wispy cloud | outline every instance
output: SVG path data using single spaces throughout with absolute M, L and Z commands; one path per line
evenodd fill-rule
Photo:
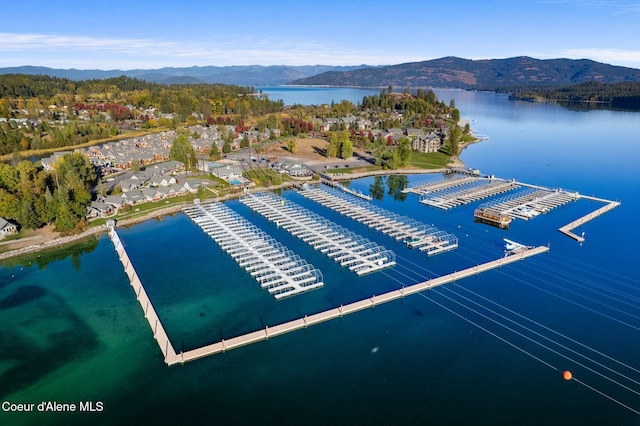
M 575 59 L 581 59 L 586 58 L 605 63 L 612 64 L 625 64 L 636 68 L 640 67 L 640 50 L 609 49 L 595 48 L 580 48 L 578 49 L 567 49 L 559 51 L 559 56 Z
M 640 13 L 640 1 L 636 0 L 537 0 L 537 3 L 546 4 L 552 4 L 573 5 L 586 8 L 595 9 L 605 9 L 614 13 Z
M 73 67 L 92 67 L 91 60 L 98 59 L 102 62 L 106 60 L 118 60 L 112 65 L 128 64 L 147 68 L 152 62 L 156 67 L 161 63 L 166 66 L 212 65 L 281 64 L 292 65 L 325 64 L 371 64 L 390 63 L 395 60 L 415 60 L 416 58 L 389 57 L 378 52 L 355 50 L 307 40 L 296 40 L 268 37 L 229 36 L 221 40 L 214 39 L 199 41 L 177 41 L 142 38 L 109 38 L 48 34 L 0 33 L 0 52 L 5 52 L 0 60 L 0 66 L 18 65 L 10 63 L 14 54 L 13 62 L 27 56 L 34 57 L 34 53 L 43 52 L 53 60 L 53 54 L 58 53 Z M 40 63 L 35 65 L 52 65 Z

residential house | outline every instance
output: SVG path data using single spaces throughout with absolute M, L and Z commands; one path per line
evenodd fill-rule
M 115 208 L 113 209 L 118 209 L 122 207 L 125 203 L 125 199 L 120 195 L 109 195 L 104 198 L 104 203 L 111 205 Z
M 145 201 L 145 197 L 141 190 L 137 189 L 135 189 L 127 192 L 123 192 L 122 196 L 125 200 L 125 202 L 132 205 L 135 204 Z
M 150 201 L 155 202 L 160 200 L 163 198 L 163 194 L 156 189 L 157 188 L 147 187 L 149 188 L 144 188 L 142 191 L 144 198 L 145 196 L 145 201 Z
M 106 203 L 102 201 L 92 201 L 88 207 L 87 205 L 87 213 L 86 218 L 90 219 L 93 218 L 102 217 L 111 213 L 116 209 L 110 204 Z
M 15 224 L 1 217 L 0 218 L 0 238 L 3 238 L 9 235 L 14 234 L 18 232 L 18 226 Z

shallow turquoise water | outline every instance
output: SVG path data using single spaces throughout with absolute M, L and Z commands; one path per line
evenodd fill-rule
M 550 244 L 550 253 L 425 293 L 183 366 L 167 368 L 108 238 L 102 237 L 91 252 L 53 261 L 41 268 L 34 264 L 0 268 L 0 400 L 19 402 L 57 401 L 62 402 L 103 401 L 105 410 L 99 413 L 0 413 L 1 424 L 109 424 L 118 423 L 273 424 L 364 424 L 637 424 L 638 416 L 574 382 L 563 381 L 558 370 L 571 369 L 576 377 L 638 410 L 639 397 L 579 364 L 638 389 L 638 385 L 592 364 L 566 349 L 546 350 L 552 343 L 474 305 L 480 303 L 523 325 L 525 320 L 486 301 L 484 297 L 575 340 L 562 340 L 566 348 L 595 358 L 581 343 L 640 370 L 640 320 L 636 246 L 640 234 L 635 220 L 640 204 L 637 194 L 639 147 L 633 135 L 640 126 L 639 113 L 599 111 L 577 113 L 552 105 L 511 102 L 498 95 L 443 90 L 441 98 L 455 97 L 463 116 L 476 120 L 472 126 L 491 139 L 468 148 L 462 156 L 467 165 L 502 177 L 575 190 L 622 201 L 622 207 L 582 227 L 587 240 L 582 246 L 557 232 L 557 228 L 600 206 L 588 201 L 572 203 L 526 223 L 517 220 L 508 231 L 473 223 L 472 213 L 477 203 L 444 212 L 422 206 L 412 194 L 401 200 L 388 191 L 394 180 L 367 178 L 350 184 L 366 193 L 382 186 L 385 196 L 374 203 L 456 234 L 461 242 L 458 250 L 430 258 L 287 190 L 282 195 L 396 252 L 398 267 L 358 278 L 236 201 L 227 204 L 324 272 L 325 288 L 277 302 L 182 213 L 118 231 L 177 351 L 191 348 L 332 307 L 501 256 L 503 237 L 533 245 Z M 602 364 L 639 381 L 638 374 L 607 359 Z M 527 327 L 555 341 L 561 337 L 527 321 Z M 497 324 L 465 307 L 499 320 Z M 456 314 L 485 328 L 480 329 Z

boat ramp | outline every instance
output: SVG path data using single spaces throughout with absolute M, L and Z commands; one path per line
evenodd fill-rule
M 414 247 L 431 255 L 455 249 L 458 245 L 457 237 L 446 232 L 420 222 L 414 219 L 396 214 L 383 209 L 349 195 L 341 193 L 334 189 L 313 187 L 299 192 L 304 196 L 388 236 L 400 241 L 405 241 L 410 248 Z
M 229 208 L 220 202 L 199 203 L 197 199 L 192 206 L 185 207 L 183 211 L 228 254 L 257 281 L 277 299 L 294 295 L 324 286 L 322 273 L 311 265 Z
M 256 194 L 245 194 L 240 201 L 269 220 L 335 261 L 358 275 L 368 274 L 395 265 L 395 254 L 372 242 L 288 200 L 269 193 L 260 193 Z

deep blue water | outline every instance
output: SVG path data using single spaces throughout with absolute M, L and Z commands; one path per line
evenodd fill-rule
M 438 89 L 438 96 L 448 102 L 451 97 L 475 130 L 491 139 L 467 148 L 461 156 L 468 166 L 499 176 L 623 201 L 621 207 L 584 226 L 586 241 L 582 246 L 557 231 L 559 227 L 601 206 L 582 199 L 527 222 L 517 221 L 506 231 L 473 222 L 472 214 L 477 203 L 444 212 L 420 205 L 413 194 L 397 201 L 388 191 L 389 178 L 369 178 L 351 182 L 351 186 L 366 193 L 372 185 L 385 185 L 385 197 L 373 203 L 453 233 L 460 239 L 460 249 L 430 258 L 287 190 L 282 195 L 396 252 L 399 264 L 392 269 L 358 278 L 234 200 L 227 204 L 324 272 L 325 288 L 277 302 L 182 213 L 118 231 L 177 351 L 191 348 L 308 314 L 499 257 L 504 236 L 531 245 L 550 244 L 550 253 L 346 317 L 178 367 L 167 368 L 108 238 L 102 237 L 93 251 L 49 263 L 45 268 L 29 265 L 0 267 L 0 400 L 18 402 L 57 402 L 104 401 L 103 413 L 0 414 L 1 424 L 172 423 L 221 424 L 407 424 L 630 425 L 639 423 L 639 416 L 580 384 L 586 384 L 640 411 L 640 328 L 637 228 L 640 147 L 636 134 L 640 126 L 640 113 L 604 111 L 574 112 L 555 105 L 510 101 L 503 95 Z M 579 381 L 564 382 L 560 372 L 569 369 Z M 324 102 L 338 101 L 339 89 L 324 89 L 332 93 Z M 309 92 L 302 88 L 294 94 L 303 98 Z M 312 100 L 313 104 L 322 91 L 315 88 Z

